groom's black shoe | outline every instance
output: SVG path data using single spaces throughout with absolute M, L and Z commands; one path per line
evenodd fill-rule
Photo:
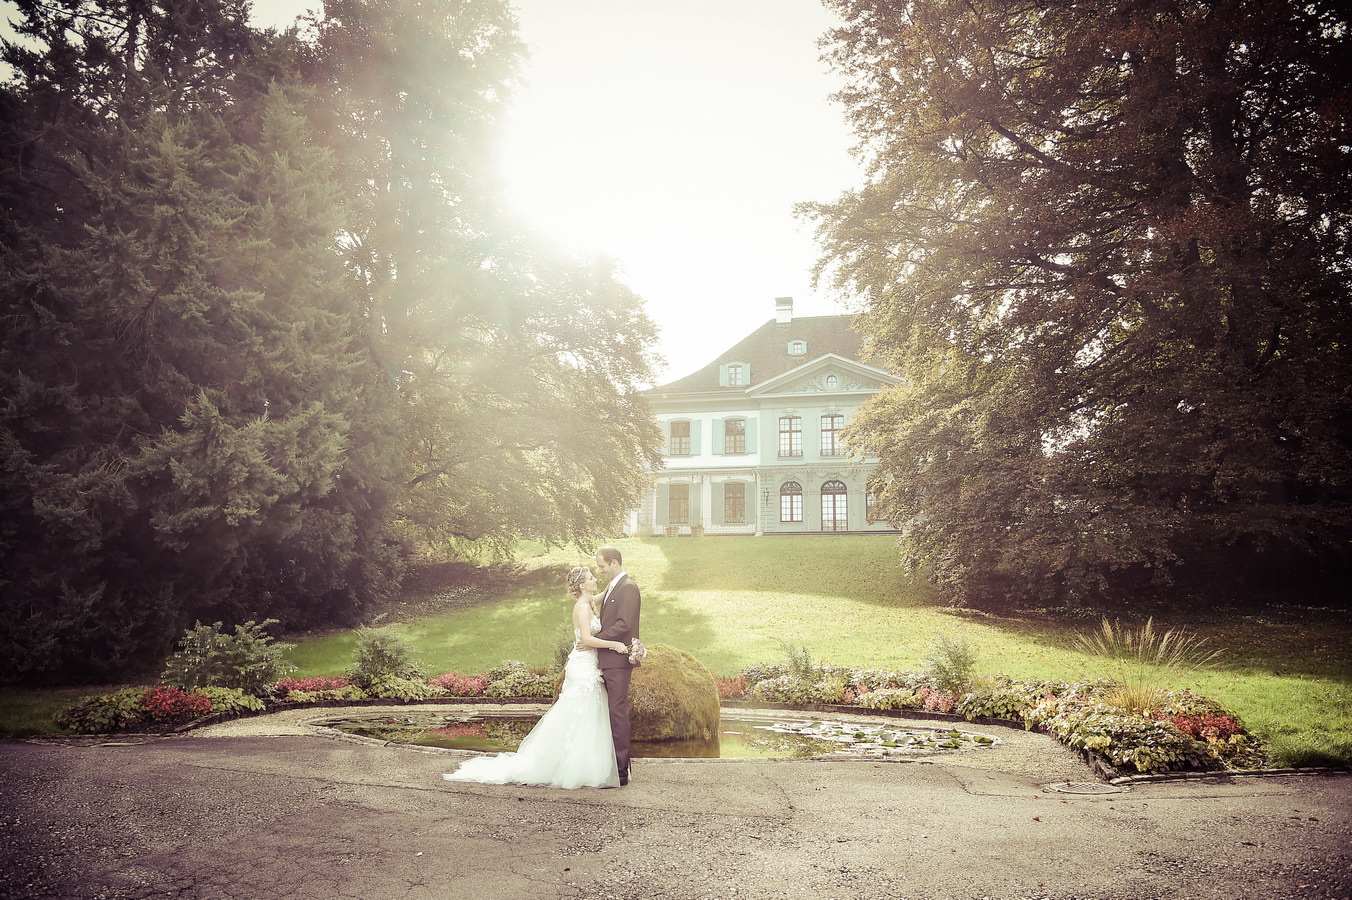
M 624 771 L 619 773 L 619 784 L 622 786 L 626 786 L 629 781 L 629 770 Z

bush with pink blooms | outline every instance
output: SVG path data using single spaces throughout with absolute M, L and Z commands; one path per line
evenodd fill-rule
M 449 672 L 431 679 L 430 683 L 445 690 L 452 697 L 465 697 L 482 696 L 489 682 L 488 676 L 484 674 L 470 675 L 463 675 L 458 672 Z

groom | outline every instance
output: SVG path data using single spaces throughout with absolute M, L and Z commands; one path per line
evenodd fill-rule
M 628 644 L 638 637 L 641 599 L 639 590 L 624 570 L 620 551 L 612 546 L 604 546 L 597 550 L 594 559 L 601 579 L 608 581 L 600 611 L 601 630 L 595 635 L 599 640 L 618 641 Z M 629 780 L 631 727 L 630 722 L 629 690 L 633 667 L 627 655 L 608 649 L 598 649 L 598 660 L 608 698 L 610 722 L 615 749 L 620 785 L 627 785 Z

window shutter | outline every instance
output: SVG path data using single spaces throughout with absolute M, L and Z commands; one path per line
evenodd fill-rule
M 718 382 L 719 386 L 727 386 L 727 365 L 722 363 L 719 367 L 719 377 Z
M 691 420 L 690 426 L 691 432 L 690 438 L 691 440 L 691 447 L 690 452 L 693 457 L 701 454 L 700 434 L 702 421 L 698 420 Z
M 745 431 L 746 450 L 748 454 L 756 453 L 757 447 L 757 419 L 750 417 L 746 418 Z
M 669 492 L 670 486 L 666 483 L 661 483 L 656 493 L 655 524 L 659 526 L 665 525 L 668 521 L 669 509 Z
M 713 444 L 712 452 L 716 455 L 720 455 L 724 453 L 724 430 L 726 426 L 726 419 L 715 419 L 712 438 Z
M 697 481 L 691 484 L 689 497 L 690 513 L 690 520 L 691 524 L 699 524 L 702 520 L 702 485 Z
M 724 524 L 724 485 L 720 482 L 716 482 L 711 485 L 712 499 L 711 519 L 714 524 Z

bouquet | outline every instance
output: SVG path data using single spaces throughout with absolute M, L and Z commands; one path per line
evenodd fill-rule
M 647 654 L 647 648 L 640 639 L 634 638 L 631 643 L 628 658 L 631 665 L 639 664 Z

